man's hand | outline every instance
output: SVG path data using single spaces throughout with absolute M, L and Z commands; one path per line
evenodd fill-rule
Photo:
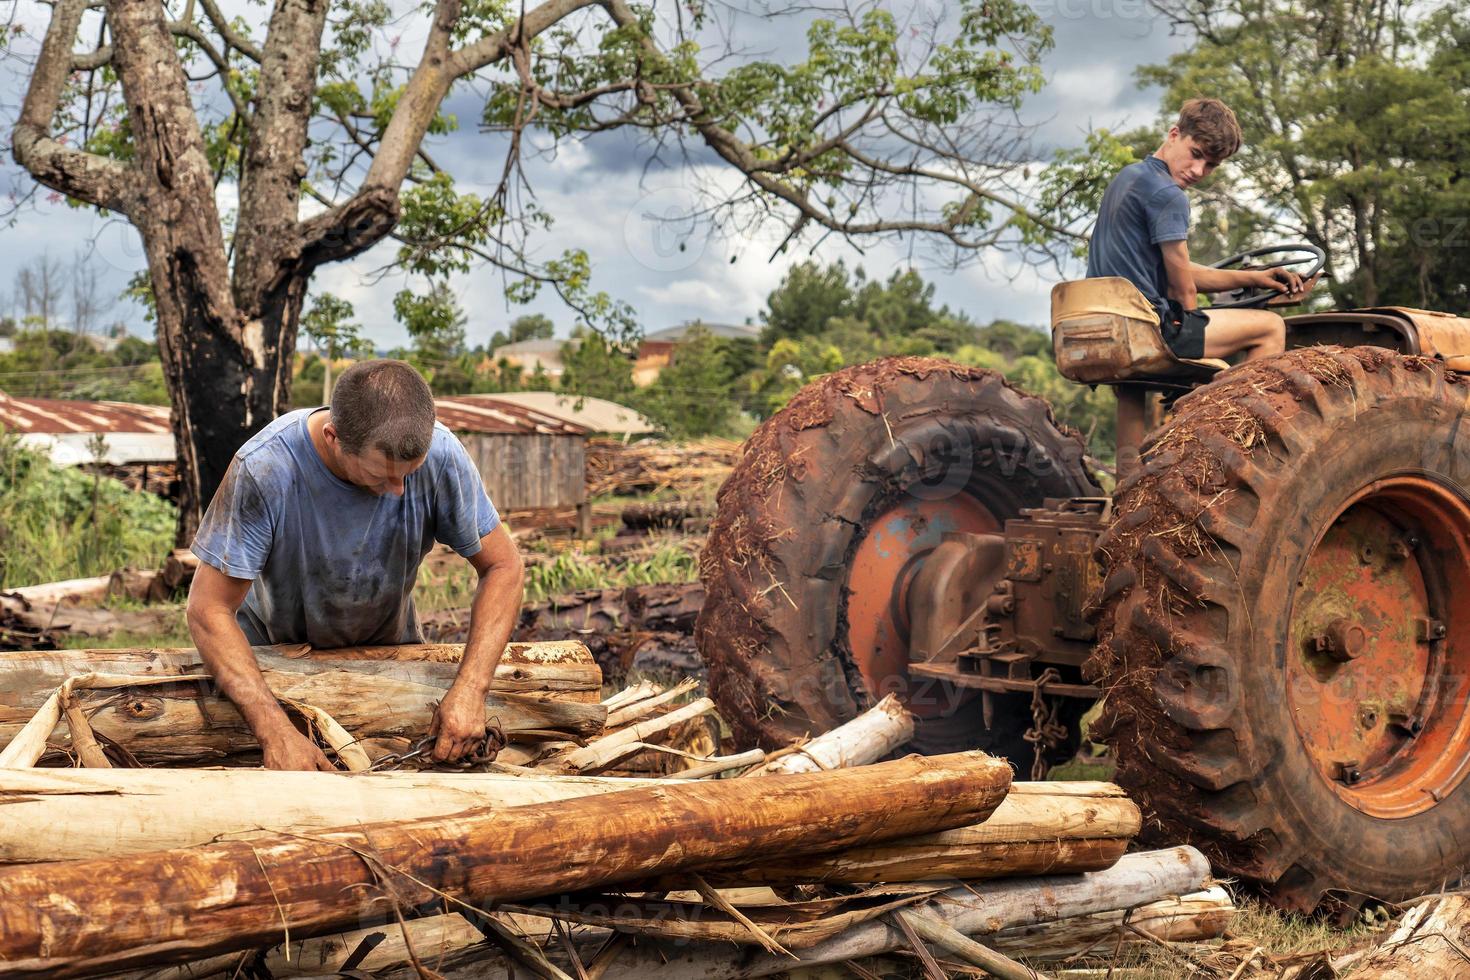
M 293 771 L 313 771 L 336 772 L 336 768 L 317 745 L 293 727 L 288 727 L 262 740 L 263 762 L 266 769 Z
M 1270 289 L 1280 292 L 1294 295 L 1303 292 L 1303 281 L 1300 275 L 1285 266 L 1253 271 L 1253 286 L 1264 289 Z
M 1322 276 L 1320 272 L 1308 280 L 1302 280 L 1299 276 L 1293 275 L 1294 282 L 1283 282 L 1279 276 L 1269 282 L 1262 284 L 1262 288 L 1270 288 L 1279 290 L 1279 294 L 1268 301 L 1268 306 L 1290 306 L 1302 303 L 1312 291 Z M 1280 272 L 1285 270 L 1277 269 L 1267 271 Z
M 430 725 L 429 734 L 438 736 L 431 756 L 436 762 L 455 761 L 463 757 L 483 742 L 486 732 L 486 716 L 483 696 L 456 683 L 446 694 L 439 704 Z

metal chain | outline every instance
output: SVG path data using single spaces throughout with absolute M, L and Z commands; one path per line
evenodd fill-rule
M 1046 684 L 1061 681 L 1061 676 L 1055 667 L 1049 667 L 1033 682 L 1031 707 L 1032 727 L 1025 732 L 1023 738 L 1033 745 L 1034 755 L 1031 777 L 1033 781 L 1045 780 L 1049 767 L 1046 762 L 1046 753 L 1060 744 L 1068 735 L 1068 729 L 1059 722 L 1059 699 L 1052 699 L 1049 706 L 1042 690 Z
M 438 739 L 438 735 L 427 735 L 414 742 L 405 752 L 383 755 L 372 764 L 369 771 L 391 771 L 405 768 L 468 771 L 483 767 L 493 762 L 506 744 L 506 736 L 497 721 L 491 721 L 483 738 L 472 752 L 455 761 L 437 762 L 431 756 L 433 748 Z

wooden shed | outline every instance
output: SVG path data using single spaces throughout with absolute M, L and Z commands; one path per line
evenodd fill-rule
M 502 515 L 515 511 L 576 509 L 579 536 L 590 536 L 590 508 L 587 497 L 585 451 L 589 429 L 520 405 L 498 401 L 488 394 L 436 398 L 438 420 L 458 436 L 473 460 L 495 505 Z

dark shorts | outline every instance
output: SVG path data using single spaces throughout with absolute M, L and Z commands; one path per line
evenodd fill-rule
M 1168 303 L 1168 314 L 1164 319 L 1161 327 L 1164 340 L 1176 357 L 1191 359 L 1203 358 L 1205 349 L 1205 329 L 1209 323 L 1207 314 L 1199 310 L 1184 310 L 1178 301 L 1170 299 Z

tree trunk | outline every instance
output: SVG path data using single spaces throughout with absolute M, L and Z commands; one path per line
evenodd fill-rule
M 1004 762 L 973 752 L 879 764 L 868 768 L 750 780 L 685 781 L 617 794 L 518 807 L 471 810 L 448 818 L 373 824 L 309 836 L 284 834 L 108 860 L 15 866 L 0 870 L 0 955 L 10 976 L 89 976 L 147 963 L 171 962 L 275 943 L 285 930 L 302 939 L 393 917 L 384 895 L 404 910 L 439 901 L 438 891 L 478 906 L 616 884 L 702 867 L 715 861 L 827 850 L 963 826 L 986 818 L 1005 797 L 1011 772 Z
M 170 284 L 179 294 L 172 301 L 179 314 L 164 315 L 160 304 L 158 338 L 170 400 L 180 482 L 179 513 L 175 545 L 187 548 L 235 453 L 248 439 L 289 407 L 290 371 L 296 331 L 306 287 L 306 276 L 296 275 L 259 317 L 248 321 L 239 331 L 225 331 L 200 308 L 203 298 L 187 282 Z M 178 270 L 166 269 L 163 276 L 178 279 Z M 161 280 L 158 271 L 152 272 L 155 285 Z

